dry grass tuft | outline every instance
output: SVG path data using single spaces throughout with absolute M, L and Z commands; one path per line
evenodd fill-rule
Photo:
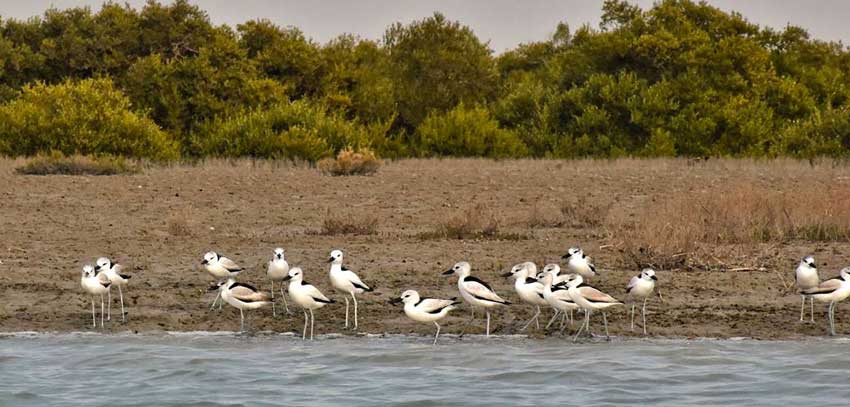
M 110 156 L 93 157 L 89 156 L 65 156 L 60 153 L 52 153 L 47 155 L 39 155 L 29 160 L 22 166 L 16 168 L 16 173 L 24 175 L 93 175 L 97 176 L 104 175 L 135 174 L 141 171 L 139 166 L 122 157 Z
M 190 218 L 191 214 L 189 210 L 182 210 L 180 211 L 170 213 L 166 221 L 167 232 L 171 235 L 177 237 L 189 237 L 194 234 L 193 229 L 190 223 Z
M 563 225 L 578 228 L 593 228 L 601 226 L 606 219 L 612 204 L 602 205 L 592 202 L 584 196 L 580 196 L 572 201 L 566 201 L 562 203 L 560 210 L 563 217 Z
M 669 196 L 667 201 L 652 206 L 634 220 L 608 226 L 609 233 L 618 239 L 625 261 L 641 267 L 650 265 L 662 268 L 675 268 L 684 266 L 692 256 L 703 248 L 720 245 L 739 244 L 784 243 L 795 241 L 850 241 L 850 191 L 821 184 L 801 184 L 784 192 L 743 183 L 722 187 L 713 187 L 699 192 Z
M 502 231 L 502 223 L 495 213 L 480 203 L 470 207 L 453 217 L 440 224 L 432 231 L 423 233 L 418 236 L 422 239 L 458 239 L 465 240 L 478 239 L 482 240 L 486 239 L 493 240 L 521 240 L 527 238 L 527 236 L 514 233 L 507 233 Z
M 320 234 L 329 236 L 338 235 L 373 235 L 377 234 L 378 220 L 377 216 L 367 215 L 358 217 L 350 214 L 333 214 L 329 210 L 323 221 Z
M 336 176 L 359 175 L 368 175 L 373 174 L 382 166 L 382 161 L 377 157 L 373 151 L 367 148 L 363 148 L 356 152 L 350 148 L 346 148 L 339 152 L 336 158 L 328 158 L 320 160 L 317 165 L 320 170 L 325 174 Z

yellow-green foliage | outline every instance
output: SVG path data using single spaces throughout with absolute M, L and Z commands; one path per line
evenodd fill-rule
M 356 122 L 348 120 L 337 114 L 327 111 L 320 105 L 303 101 L 277 104 L 267 109 L 256 109 L 224 119 L 218 119 L 203 127 L 194 137 L 197 152 L 201 155 L 208 155 L 224 157 L 293 158 L 315 161 L 331 155 L 347 146 L 358 148 L 367 144 L 369 138 L 368 129 Z
M 109 79 L 89 79 L 78 81 L 68 81 L 55 85 L 36 83 L 25 86 L 20 97 L 0 106 L 0 154 L 15 156 L 29 156 L 55 151 L 68 155 L 97 155 L 106 154 L 162 160 L 177 158 L 177 146 L 156 124 L 142 115 L 132 111 L 129 100 L 119 91 L 115 89 Z
M 486 109 L 479 107 L 469 108 L 461 105 L 443 115 L 437 114 L 430 114 L 417 129 L 414 140 L 415 146 L 420 155 L 459 156 L 478 156 L 496 158 L 525 156 L 526 152 L 526 147 L 513 131 L 500 128 L 497 121 L 491 117 Z

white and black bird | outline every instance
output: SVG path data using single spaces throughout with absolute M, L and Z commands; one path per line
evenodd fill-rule
M 643 331 L 644 335 L 647 335 L 646 320 L 646 304 L 648 299 L 655 290 L 657 279 L 655 271 L 650 268 L 644 268 L 640 274 L 631 278 L 626 290 L 628 295 L 632 298 L 631 315 L 631 330 L 634 331 L 634 321 L 636 301 L 643 301 L 642 311 Z
M 540 329 L 539 318 L 541 311 L 540 307 L 549 305 L 543 296 L 544 286 L 536 277 L 537 271 L 537 266 L 532 262 L 525 262 L 513 266 L 510 271 L 502 275 L 504 277 L 513 277 L 515 280 L 514 287 L 518 295 L 522 301 L 535 307 L 535 312 L 531 319 L 521 328 L 521 332 L 529 327 L 532 322 L 536 322 L 537 329 Z
M 574 311 L 581 309 L 571 297 L 566 286 L 563 282 L 556 282 L 556 278 L 562 278 L 564 282 L 573 275 L 571 274 L 559 276 L 560 268 L 557 264 L 547 264 L 544 268 L 541 283 L 544 287 L 543 298 L 556 312 L 547 325 L 547 329 L 559 314 L 563 314 L 565 318 L 568 312 L 571 316 Z M 566 328 L 565 323 L 562 319 L 561 328 L 561 333 Z
M 845 267 L 840 272 L 839 277 L 827 280 L 822 282 L 816 287 L 800 292 L 811 297 L 818 302 L 829 303 L 828 313 L 829 323 L 830 335 L 835 335 L 835 330 L 834 313 L 836 305 L 850 296 L 850 267 Z
M 275 290 L 274 286 L 275 282 L 278 282 L 280 286 L 280 294 L 284 304 L 286 313 L 291 315 L 284 292 L 283 281 L 287 278 L 290 267 L 288 263 L 285 259 L 285 252 L 283 248 L 276 248 L 272 259 L 268 262 L 267 275 L 269 277 L 271 285 L 271 296 L 273 311 L 273 316 L 276 316 L 275 301 Z
M 576 274 L 571 276 L 565 283 L 568 288 L 568 292 L 573 301 L 586 312 L 584 325 L 580 327 L 574 339 L 574 342 L 581 333 L 583 328 L 589 330 L 589 321 L 592 311 L 599 310 L 602 312 L 605 326 L 606 338 L 610 339 L 608 331 L 606 310 L 614 306 L 623 305 L 623 303 L 613 297 L 598 290 L 584 283 L 584 278 L 580 275 Z
M 580 275 L 586 280 L 598 275 L 595 267 L 592 263 L 590 258 L 584 254 L 583 250 L 577 247 L 572 247 L 568 249 L 567 253 L 561 257 L 567 261 L 566 267 L 568 272 Z
M 374 290 L 363 282 L 357 275 L 342 264 L 343 260 L 343 252 L 340 250 L 333 250 L 330 254 L 329 263 L 331 263 L 330 270 L 330 280 L 333 286 L 336 290 L 344 295 L 346 307 L 345 318 L 345 328 L 349 328 L 349 303 L 348 296 L 350 296 L 354 304 L 354 312 L 353 329 L 358 330 L 358 305 L 356 295 L 366 292 L 371 292 Z
M 802 293 L 805 291 L 816 288 L 820 283 L 820 279 L 814 257 L 809 255 L 802 258 L 795 271 L 795 282 L 798 290 L 801 294 L 802 300 L 801 306 L 800 321 L 804 322 L 804 306 L 807 298 L 810 298 L 810 322 L 814 322 L 813 317 L 813 308 L 814 298 Z
M 212 251 L 205 254 L 201 263 L 209 274 L 216 278 L 219 283 L 223 282 L 230 278 L 235 278 L 244 269 L 230 259 Z M 212 304 L 210 309 L 212 310 L 217 302 L 221 297 L 221 291 L 219 290 L 217 295 Z M 219 309 L 221 309 L 221 304 L 219 301 Z
M 107 308 L 107 320 L 111 320 L 111 291 L 112 287 L 118 287 L 122 316 L 122 322 L 126 322 L 125 309 L 123 299 L 123 292 L 122 287 L 128 284 L 131 277 L 130 275 L 122 274 L 120 273 L 123 268 L 120 264 L 114 264 L 109 258 L 101 257 L 97 259 L 94 269 L 96 274 L 104 273 L 111 283 L 109 292 L 107 294 L 107 299 L 108 303 Z
M 81 277 L 81 285 L 84 290 L 91 295 L 93 326 L 97 328 L 94 297 L 99 295 L 101 299 L 101 327 L 104 327 L 104 295 L 108 293 L 110 284 L 111 284 L 105 274 L 96 274 L 94 267 L 88 264 L 83 267 Z
M 234 278 L 230 277 L 225 282 L 216 284 L 218 285 L 209 290 L 220 290 L 220 295 L 223 301 L 238 309 L 239 309 L 241 318 L 240 331 L 244 331 L 244 310 L 250 310 L 257 309 L 271 304 L 270 296 L 250 285 L 236 282 Z
M 450 269 L 444 272 L 443 275 L 447 275 L 458 274 L 458 288 L 462 298 L 474 308 L 479 307 L 484 308 L 487 320 L 486 325 L 486 335 L 489 336 L 490 329 L 490 314 L 489 310 L 494 307 L 501 306 L 510 305 L 511 303 L 501 298 L 488 284 L 481 280 L 470 275 L 471 273 L 471 265 L 467 262 L 458 262 Z
M 308 319 L 310 322 L 310 339 L 313 340 L 314 325 L 315 321 L 314 314 L 314 310 L 318 309 L 328 304 L 336 302 L 333 300 L 329 299 L 318 290 L 315 286 L 311 285 L 303 280 L 303 271 L 298 267 L 293 267 L 290 270 L 286 279 L 289 283 L 288 290 L 290 298 L 304 311 L 305 323 L 302 339 L 306 339 L 307 325 Z
M 421 298 L 416 290 L 407 290 L 400 297 L 390 300 L 390 303 L 395 304 L 402 302 L 404 303 L 404 312 L 410 319 L 420 322 L 433 322 L 437 328 L 433 344 L 435 346 L 441 329 L 437 321 L 443 318 L 460 303 L 456 301 L 456 298 L 447 299 Z

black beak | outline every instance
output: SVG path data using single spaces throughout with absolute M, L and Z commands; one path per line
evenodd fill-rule
M 563 259 L 567 259 L 571 257 L 572 256 L 568 253 L 565 254 L 560 257 Z
M 281 281 L 287 281 L 291 280 L 292 277 L 288 275 Z
M 503 274 L 501 274 L 501 277 L 505 277 L 505 278 L 513 276 L 511 272 L 507 272 Z
M 219 289 L 220 287 L 217 285 L 213 285 L 208 288 L 208 291 L 215 291 Z
M 446 276 L 448 275 L 452 275 L 454 272 L 453 268 L 448 270 L 442 273 L 442 275 Z
M 206 259 L 202 261 L 201 264 L 204 265 L 208 264 L 208 262 Z
M 330 263 L 334 261 L 334 258 L 332 257 L 326 262 Z
M 652 278 L 651 279 L 655 281 L 657 281 L 657 277 L 654 275 L 650 277 Z
M 400 303 L 403 302 L 402 298 L 398 297 L 397 297 L 389 300 L 389 303 L 395 305 Z
M 101 268 L 99 265 L 97 266 L 95 266 L 94 269 L 96 272 L 100 270 Z

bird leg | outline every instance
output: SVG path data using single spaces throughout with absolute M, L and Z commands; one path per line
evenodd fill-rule
M 548 329 L 551 325 L 556 319 L 560 312 L 560 310 L 555 309 L 555 312 L 550 320 L 547 324 L 544 329 Z
M 603 315 L 604 327 L 605 325 L 606 340 L 610 341 L 610 338 L 607 323 L 607 317 L 606 312 L 603 311 L 602 313 Z
M 644 335 L 647 335 L 646 316 L 646 305 L 648 297 L 646 298 L 645 299 L 643 305 L 642 314 Z
M 306 310 L 304 310 L 304 322 L 305 322 L 303 331 L 302 336 L 302 340 L 304 340 L 306 339 L 306 335 L 308 320 L 308 315 Z
M 522 331 L 526 330 L 531 323 L 532 322 L 537 320 L 539 315 L 541 311 L 539 306 L 536 306 L 536 311 L 534 315 L 531 319 L 529 319 L 527 323 L 522 327 L 520 331 Z M 539 320 L 537 326 L 539 330 Z
M 635 309 L 636 305 L 633 303 L 632 302 L 631 313 L 631 323 L 630 328 L 632 332 L 634 329 L 634 323 Z
M 276 317 L 275 297 L 274 283 L 273 279 L 272 281 L 271 279 L 271 289 L 270 294 L 271 292 L 271 297 L 273 309 L 273 317 Z
M 284 296 L 283 286 L 281 284 L 280 292 L 281 290 L 281 297 L 283 300 L 284 305 L 285 307 L 285 311 L 286 313 L 291 315 L 292 314 L 288 307 L 288 306 L 285 294 Z
M 111 321 L 111 290 L 110 288 L 107 292 L 107 321 Z
M 125 312 L 124 308 L 123 297 L 123 292 L 121 287 L 120 285 L 118 286 L 120 301 L 121 305 L 122 319 L 122 323 L 126 322 Z
M 800 320 L 802 323 L 804 320 L 804 307 L 806 300 L 806 299 L 805 295 L 801 295 L 802 301 L 801 305 Z
M 433 345 L 435 346 L 437 342 L 438 337 L 440 332 L 440 326 L 435 320 L 434 324 L 436 325 L 437 329 L 434 340 Z
M 96 321 L 96 316 L 95 307 L 94 296 L 92 296 L 91 299 L 92 309 L 93 327 L 97 328 Z
M 311 323 L 310 328 L 311 336 L 311 340 L 314 340 L 314 322 L 315 322 L 313 310 L 311 308 L 310 311 L 310 319 Z
M 103 329 L 104 325 L 104 299 L 102 293 L 101 295 L 101 326 Z
M 358 328 L 358 310 L 357 301 L 354 293 L 352 292 L 351 294 L 354 305 L 354 330 L 356 331 Z
M 349 302 L 348 297 L 345 297 L 346 308 L 345 315 L 345 328 L 347 329 L 349 326 Z
M 244 312 L 240 307 L 240 313 L 241 325 L 240 323 L 241 332 L 243 332 L 245 331 L 244 326 Z
M 810 297 L 811 310 L 810 311 L 810 322 L 813 323 L 814 323 L 813 316 L 813 309 L 814 297 Z
M 583 330 L 585 329 L 586 325 L 587 324 L 583 323 L 579 325 L 581 326 L 580 327 L 575 336 L 573 340 L 573 342 L 576 342 L 578 337 L 579 337 Z M 588 317 L 588 315 L 586 312 L 585 314 L 585 319 L 589 318 Z
M 490 315 L 489 311 L 486 311 L 486 316 L 487 320 L 486 327 L 486 336 L 489 337 L 490 327 Z

